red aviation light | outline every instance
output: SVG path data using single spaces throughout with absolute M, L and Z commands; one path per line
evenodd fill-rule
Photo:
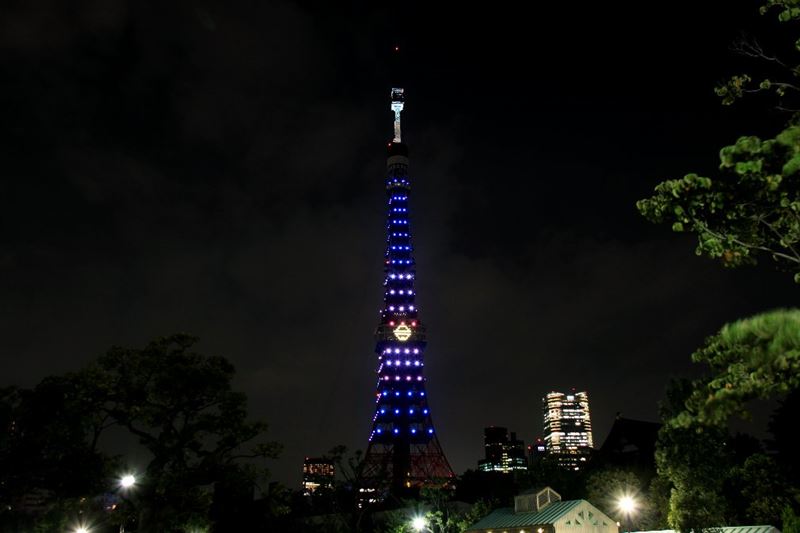
M 416 327 L 417 323 L 416 321 L 412 321 L 411 324 L 412 327 Z
M 393 321 L 389 321 L 389 326 L 394 326 L 395 324 L 395 322 Z

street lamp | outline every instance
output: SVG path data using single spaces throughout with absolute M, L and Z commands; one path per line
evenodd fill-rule
M 418 516 L 413 518 L 411 524 L 413 530 L 418 532 L 422 531 L 427 528 L 427 522 L 424 517 Z
M 628 527 L 629 533 L 631 529 L 631 516 L 637 511 L 638 503 L 634 497 L 624 493 L 617 501 L 617 507 L 622 512 L 625 517 L 625 522 Z
M 90 529 L 84 525 L 80 525 L 75 528 L 74 533 L 90 533 Z
M 130 489 L 136 484 L 137 480 L 134 475 L 129 473 L 122 476 L 119 480 L 119 487 L 122 489 L 123 493 L 127 492 Z M 119 533 L 124 533 L 125 529 L 125 524 L 123 520 L 119 527 Z M 121 497 L 125 499 L 124 495 Z

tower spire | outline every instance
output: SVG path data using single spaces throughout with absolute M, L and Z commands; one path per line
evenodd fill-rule
M 395 137 L 388 147 L 386 186 L 388 200 L 386 249 L 384 259 L 384 295 L 379 324 L 375 332 L 377 360 L 377 384 L 375 396 L 375 409 L 369 441 L 360 476 L 365 484 L 362 490 L 362 501 L 380 501 L 389 489 L 395 496 L 402 496 L 410 490 L 422 487 L 449 486 L 455 477 L 435 433 L 426 392 L 426 379 L 423 372 L 427 330 L 419 319 L 414 285 L 416 272 L 412 250 L 409 211 L 410 181 L 408 171 L 409 160 L 407 146 L 401 142 L 400 113 L 403 109 L 403 89 L 393 88 L 391 109 L 395 112 Z
M 401 134 L 401 113 L 404 108 L 404 88 L 392 88 L 391 93 L 391 109 L 394 113 L 394 137 L 393 142 L 398 143 L 402 143 Z

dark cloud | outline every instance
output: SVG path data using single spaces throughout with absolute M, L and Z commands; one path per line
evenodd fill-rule
M 728 12 L 729 26 L 685 3 L 658 14 L 668 27 L 627 26 L 613 5 L 571 15 L 549 7 L 530 19 L 499 11 L 450 10 L 418 6 L 354 8 L 302 2 L 41 2 L 5 4 L 0 11 L 0 104 L 5 114 L 0 141 L 0 368 L 5 382 L 29 386 L 48 374 L 73 370 L 114 344 L 141 345 L 154 336 L 186 330 L 202 337 L 202 350 L 228 356 L 238 367 L 237 383 L 288 450 L 274 468 L 278 479 L 296 484 L 303 455 L 322 453 L 337 443 L 363 448 L 369 428 L 374 380 L 373 332 L 380 302 L 383 235 L 383 144 L 391 131 L 386 89 L 397 71 L 384 51 L 399 41 L 406 54 L 405 81 L 409 96 L 404 131 L 411 148 L 414 185 L 412 214 L 419 267 L 419 306 L 431 333 L 427 369 L 433 412 L 443 444 L 457 472 L 473 466 L 480 455 L 482 426 L 506 424 L 529 440 L 541 430 L 540 398 L 547 390 L 574 387 L 590 391 L 598 445 L 617 411 L 653 420 L 665 383 L 671 374 L 692 374 L 689 353 L 727 320 L 794 301 L 796 290 L 786 275 L 763 269 L 729 272 L 692 255 L 693 243 L 643 222 L 633 206 L 659 180 L 693 170 L 713 172 L 717 147 L 734 140 L 746 125 L 757 134 L 779 123 L 773 118 L 719 109 L 710 88 L 726 71 L 726 45 L 755 9 Z

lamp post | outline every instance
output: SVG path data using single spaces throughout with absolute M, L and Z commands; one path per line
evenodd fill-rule
M 634 497 L 630 495 L 624 494 L 618 499 L 617 504 L 618 509 L 624 514 L 624 522 L 622 522 L 628 526 L 628 532 L 630 533 L 632 525 L 631 524 L 631 516 L 637 511 L 638 503 Z
M 134 487 L 136 483 L 136 477 L 132 474 L 125 474 L 120 478 L 119 482 L 119 486 L 124 494 Z M 125 533 L 124 514 L 123 515 L 123 521 L 120 525 L 119 529 L 119 533 Z
M 423 530 L 432 531 L 428 527 L 427 520 L 421 516 L 417 516 L 412 519 L 411 524 L 412 529 L 417 532 L 422 532 Z

